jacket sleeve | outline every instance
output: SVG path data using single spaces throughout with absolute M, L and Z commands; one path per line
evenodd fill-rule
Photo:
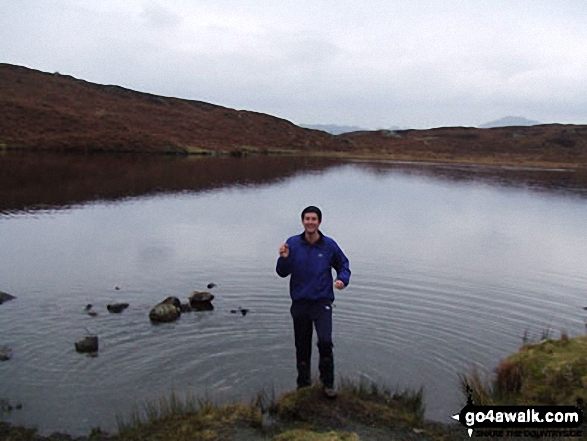
M 291 245 L 288 239 L 287 243 L 290 247 L 290 255 L 287 259 L 280 256 L 277 261 L 276 270 L 277 274 L 281 277 L 286 277 L 291 274 L 292 270 Z
M 350 280 L 351 273 L 349 261 L 345 254 L 340 248 L 336 242 L 333 242 L 334 249 L 332 266 L 337 273 L 337 279 L 341 280 L 346 286 L 349 284 Z

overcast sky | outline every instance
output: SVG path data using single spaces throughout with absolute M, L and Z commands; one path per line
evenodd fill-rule
M 253 110 L 285 118 L 295 123 L 353 125 L 374 129 L 398 126 L 425 128 L 444 126 L 474 126 L 512 114 L 543 122 L 587 124 L 587 1 L 583 0 L 436 0 L 380 0 L 362 1 L 340 0 L 166 0 L 0 0 L 0 62 L 22 65 L 39 70 L 67 74 L 93 82 L 118 85 L 155 94 L 200 100 L 238 109 Z

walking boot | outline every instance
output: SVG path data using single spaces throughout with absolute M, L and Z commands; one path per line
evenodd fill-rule
M 324 395 L 330 399 L 336 399 L 337 394 L 334 388 L 334 366 L 332 349 L 333 345 L 330 341 L 329 343 L 320 343 L 318 346 L 320 356 L 319 361 L 319 365 L 320 379 L 323 385 Z
M 301 362 L 297 364 L 297 370 L 298 374 L 297 379 L 297 388 L 299 389 L 311 386 L 311 367 L 310 363 L 306 362 Z

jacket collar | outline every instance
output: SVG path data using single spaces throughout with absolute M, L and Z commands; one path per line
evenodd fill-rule
M 323 233 L 319 230 L 318 229 L 319 238 L 317 242 L 314 244 L 322 244 L 324 241 L 324 237 Z M 303 243 L 310 245 L 309 244 L 305 237 L 305 232 L 302 232 L 300 236 Z

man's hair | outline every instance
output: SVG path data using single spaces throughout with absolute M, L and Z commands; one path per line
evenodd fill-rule
M 322 213 L 320 209 L 318 207 L 314 206 L 308 206 L 302 211 L 301 216 L 302 220 L 303 220 L 306 214 L 309 213 L 313 213 L 317 214 L 317 216 L 320 223 L 322 220 Z

